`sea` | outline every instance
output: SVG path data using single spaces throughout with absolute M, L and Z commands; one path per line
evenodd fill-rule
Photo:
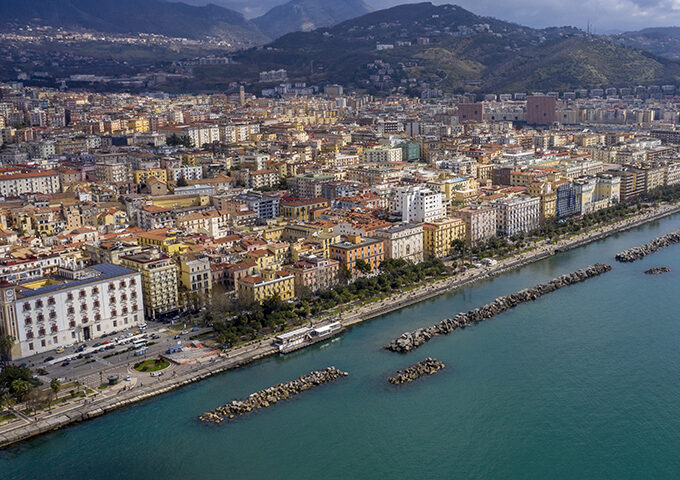
M 352 327 L 341 336 L 285 356 L 270 357 L 102 417 L 56 431 L 0 451 L 0 480 L 76 479 L 409 479 L 679 479 L 680 473 L 680 245 L 669 247 L 630 265 L 614 262 L 615 253 L 680 228 L 680 214 L 633 229 Z M 387 351 L 382 347 L 403 332 L 434 323 L 516 291 L 598 262 L 613 264 L 613 271 L 559 290 L 479 324 L 433 340 L 405 356 Z M 200 423 L 199 414 L 264 388 L 331 365 L 349 372 L 349 376 L 302 393 L 291 399 L 221 425 Z M 438 373 L 398 387 L 386 381 L 392 373 L 427 357 L 438 358 L 447 366 Z M 656 276 L 644 275 L 645 269 L 668 265 L 672 272 Z

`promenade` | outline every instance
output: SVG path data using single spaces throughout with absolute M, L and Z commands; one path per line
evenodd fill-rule
M 173 390 L 180 387 L 246 364 L 278 352 L 271 342 L 272 336 L 230 350 L 213 357 L 202 359 L 187 365 L 170 365 L 161 377 L 150 377 L 148 373 L 136 372 L 128 366 L 117 366 L 98 375 L 89 375 L 78 379 L 83 385 L 98 393 L 85 398 L 75 399 L 67 405 L 54 407 L 51 411 L 40 412 L 36 415 L 28 415 L 22 412 L 22 406 L 17 406 L 13 411 L 18 419 L 0 427 L 0 448 L 78 422 L 93 418 Z M 373 302 L 351 308 L 341 314 L 340 322 L 346 327 L 422 301 L 551 256 L 604 238 L 610 235 L 680 212 L 680 205 L 662 205 L 642 214 L 554 242 L 544 241 L 535 244 L 531 250 L 501 260 L 494 266 L 472 268 L 454 276 L 422 285 Z M 99 381 L 110 374 L 127 375 L 132 377 L 130 382 L 122 382 L 117 386 L 98 391 Z M 321 323 L 328 321 L 329 317 L 317 319 Z

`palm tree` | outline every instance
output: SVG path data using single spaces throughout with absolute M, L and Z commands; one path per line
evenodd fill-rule
M 5 365 L 10 359 L 11 349 L 15 342 L 15 338 L 10 335 L 0 335 L 0 358 Z
M 50 383 L 50 387 L 55 399 L 57 398 L 59 390 L 61 389 L 61 383 L 59 379 L 57 378 L 53 378 Z M 49 406 L 51 407 L 51 400 Z

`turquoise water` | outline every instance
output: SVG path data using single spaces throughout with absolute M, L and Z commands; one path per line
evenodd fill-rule
M 670 247 L 632 264 L 614 263 L 614 253 L 680 227 L 680 215 L 639 228 L 526 267 L 456 293 L 436 298 L 357 326 L 332 343 L 317 345 L 282 358 L 269 358 L 238 371 L 229 372 L 122 411 L 40 437 L 0 453 L 0 479 L 113 479 L 372 478 L 676 478 L 680 476 L 680 314 L 680 245 Z M 382 345 L 406 330 L 435 323 L 445 317 L 598 261 L 613 264 L 612 272 L 556 292 L 470 328 L 434 340 L 405 356 L 381 350 Z M 229 424 L 214 427 L 197 422 L 198 415 L 230 400 L 330 364 L 350 372 L 350 376 Z M 439 374 L 404 386 L 392 386 L 385 380 L 390 374 L 427 356 L 437 357 L 447 365 Z M 646 268 L 669 265 L 673 272 L 658 276 L 642 275 Z

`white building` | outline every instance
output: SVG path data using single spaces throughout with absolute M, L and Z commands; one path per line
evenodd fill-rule
M 184 178 L 186 180 L 198 180 L 203 178 L 203 170 L 202 166 L 183 165 L 178 167 L 170 168 L 169 171 L 169 178 L 174 181 L 177 182 L 180 178 Z
M 508 198 L 495 201 L 492 205 L 496 212 L 496 225 L 497 235 L 502 236 L 511 236 L 521 232 L 527 233 L 535 229 L 539 226 L 540 216 L 540 199 L 537 197 L 522 196 L 520 197 Z
M 8 169 L 7 173 L 1 171 L 0 180 L 0 195 L 9 197 L 22 195 L 29 193 L 53 194 L 60 192 L 60 181 L 57 172 L 40 171 L 14 172 L 14 169 Z
M 402 149 L 397 147 L 392 148 L 378 147 L 379 148 L 368 149 L 363 152 L 361 156 L 363 162 L 372 163 L 401 162 L 402 160 Z
M 445 209 L 443 201 L 443 194 L 422 186 L 397 187 L 393 193 L 392 213 L 401 213 L 401 220 L 405 223 L 414 222 L 419 223 L 435 221 L 445 216 Z
M 416 263 L 423 262 L 423 229 L 422 225 L 410 224 L 396 226 L 377 230 L 374 233 L 374 238 L 382 238 L 384 242 L 385 259 L 403 259 Z
M 140 273 L 112 264 L 102 264 L 83 269 L 73 265 L 61 267 L 58 275 L 17 284 L 6 285 L 0 288 L 0 332 L 14 337 L 17 341 L 11 351 L 11 358 L 20 358 L 49 351 L 66 345 L 100 337 L 113 331 L 136 326 L 144 322 Z

